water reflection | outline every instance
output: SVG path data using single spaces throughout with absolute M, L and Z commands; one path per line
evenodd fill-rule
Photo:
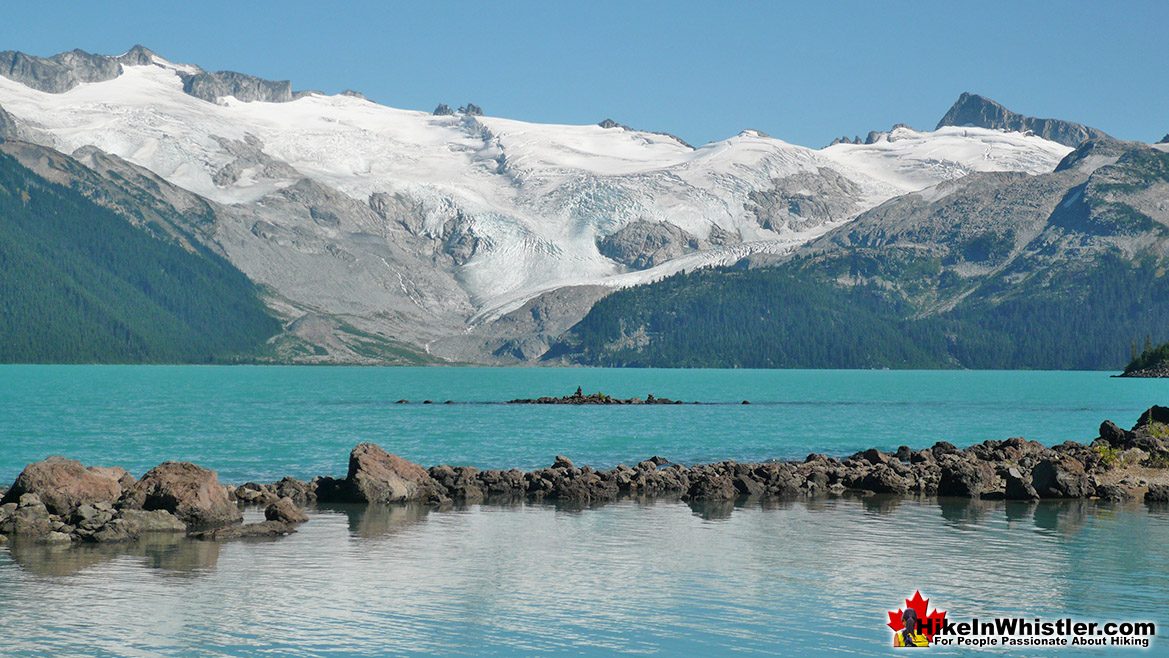
M 195 575 L 216 565 L 220 550 L 220 542 L 193 541 L 178 533 L 151 533 L 134 542 L 110 544 L 49 544 L 26 542 L 15 542 L 9 546 L 9 553 L 13 561 L 29 573 L 41 576 L 68 576 L 102 563 L 124 557 L 138 558 L 143 567 L 179 575 Z
M 979 501 L 868 496 L 694 503 L 630 498 L 603 506 L 570 506 L 510 500 L 438 509 L 415 506 L 319 506 L 299 532 L 270 543 L 192 541 L 173 536 L 119 546 L 13 546 L 0 549 L 0 628 L 5 629 L 4 655 L 77 655 L 248 656 L 533 654 L 611 655 L 615 653 L 724 654 L 729 646 L 759 654 L 844 653 L 885 656 L 889 637 L 879 618 L 917 588 L 960 617 L 1014 614 L 1149 619 L 1169 627 L 1162 602 L 1169 596 L 1169 512 L 1134 503 Z M 810 626 L 805 619 L 814 610 L 826 623 Z M 906 564 L 922 565 L 907 577 Z
M 350 534 L 362 538 L 376 538 L 392 534 L 424 520 L 430 511 L 429 507 L 415 503 L 397 505 L 333 504 L 316 506 L 317 513 L 333 513 L 343 515 L 347 520 Z

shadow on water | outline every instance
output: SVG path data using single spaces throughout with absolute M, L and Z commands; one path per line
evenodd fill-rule
M 192 540 L 181 534 L 153 533 L 133 542 L 110 544 L 52 544 L 15 541 L 7 547 L 12 560 L 27 572 L 41 576 L 67 576 L 108 561 L 124 557 L 139 557 L 144 567 L 179 576 L 195 576 L 214 567 L 219 559 L 220 542 Z

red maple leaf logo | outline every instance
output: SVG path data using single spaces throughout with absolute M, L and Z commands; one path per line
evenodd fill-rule
M 946 612 L 935 610 L 927 615 L 929 599 L 923 599 L 919 591 L 915 591 L 914 598 L 905 600 L 906 607 L 914 609 L 921 624 L 922 633 L 932 642 L 936 631 L 940 630 L 945 618 Z M 896 611 L 888 611 L 889 620 L 888 625 L 895 633 L 903 630 L 904 626 L 902 616 L 905 608 L 900 608 Z

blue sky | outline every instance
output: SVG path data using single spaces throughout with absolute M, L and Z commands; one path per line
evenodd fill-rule
M 487 114 L 537 122 L 584 124 L 610 117 L 632 127 L 672 132 L 697 145 L 754 128 L 793 143 L 817 147 L 840 135 L 859 135 L 900 122 L 930 130 L 962 91 L 981 93 L 1020 113 L 1080 121 L 1124 139 L 1155 141 L 1169 131 L 1169 60 L 1163 46 L 1169 26 L 1168 2 L 648 2 L 250 2 L 10 2 L 0 29 L 0 48 L 45 56 L 74 48 L 114 55 L 139 42 L 171 60 L 292 81 L 294 89 L 359 90 L 377 102 L 400 108 L 431 110 L 437 103 L 481 105 Z

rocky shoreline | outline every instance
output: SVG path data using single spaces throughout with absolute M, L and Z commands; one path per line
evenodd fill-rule
M 585 395 L 579 386 L 573 395 L 556 398 L 547 396 L 533 399 L 515 399 L 508 401 L 508 404 L 551 404 L 574 405 L 642 405 L 665 404 L 683 404 L 682 401 L 656 397 L 652 394 L 648 394 L 644 400 L 636 397 L 623 399 L 615 398 L 601 392 Z
M 1149 367 L 1137 370 L 1127 371 L 1113 377 L 1122 378 L 1164 378 L 1169 377 L 1169 362 L 1162 361 Z
M 195 539 L 215 540 L 286 535 L 308 519 L 302 508 L 318 503 L 398 504 L 411 503 L 438 506 L 518 499 L 596 504 L 631 496 L 714 502 L 753 498 L 783 498 L 882 494 L 976 498 L 995 500 L 1090 499 L 1169 503 L 1169 408 L 1155 406 L 1144 412 L 1130 431 L 1105 420 L 1097 437 L 1087 445 L 1070 441 L 1051 447 L 1020 438 L 989 440 L 961 450 L 944 440 L 918 450 L 903 446 L 890 453 L 871 448 L 842 459 L 814 453 L 801 462 L 736 463 L 731 461 L 685 466 L 657 456 L 634 465 L 599 471 L 558 456 L 550 467 L 527 472 L 443 465 L 425 468 L 364 442 L 352 449 L 345 478 L 322 476 L 306 482 L 289 477 L 267 484 L 251 482 L 235 487 L 221 485 L 215 472 L 186 462 L 164 462 L 137 479 L 121 468 L 86 467 L 77 461 L 55 456 L 27 466 L 0 499 L 0 544 L 8 541 L 113 543 L 135 540 L 152 533 L 185 533 Z M 264 522 L 242 524 L 242 509 L 248 505 L 264 507 Z

